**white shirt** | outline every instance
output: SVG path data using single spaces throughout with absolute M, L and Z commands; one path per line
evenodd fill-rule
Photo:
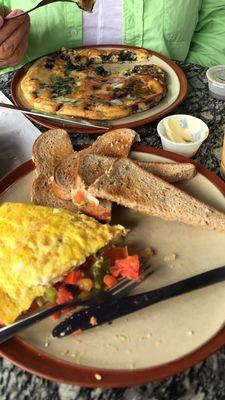
M 122 44 L 122 39 L 123 35 L 122 28 L 123 6 L 123 0 L 97 0 L 94 6 L 93 14 L 83 12 L 83 45 L 102 44 Z

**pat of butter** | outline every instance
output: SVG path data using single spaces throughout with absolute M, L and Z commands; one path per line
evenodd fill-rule
M 165 137 L 171 141 L 178 143 L 189 144 L 197 142 L 202 141 L 208 136 L 208 132 L 200 125 L 197 118 L 174 118 L 168 117 L 170 118 L 165 119 L 164 123 L 165 133 Z
M 190 143 L 194 141 L 192 137 L 191 133 L 189 129 L 182 126 L 182 121 L 170 118 L 169 118 L 164 121 L 164 125 L 166 133 L 166 137 L 170 140 L 177 143 Z

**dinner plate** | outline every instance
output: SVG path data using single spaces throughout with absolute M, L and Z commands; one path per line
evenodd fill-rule
M 154 305 L 114 321 L 111 325 L 101 326 L 74 336 L 51 340 L 51 331 L 56 322 L 49 318 L 23 331 L 19 336 L 0 346 L 0 354 L 15 364 L 37 375 L 60 382 L 88 387 L 120 387 L 141 384 L 166 377 L 189 367 L 210 355 L 225 343 L 225 331 L 224 327 L 225 315 L 224 298 L 225 281 L 207 288 L 201 289 Z M 152 259 L 152 265 L 157 271 L 139 286 L 138 292 L 159 287 L 225 264 L 225 234 L 188 226 L 181 223 L 163 221 L 116 205 L 113 209 L 113 222 L 119 222 L 131 230 L 126 239 L 133 251 L 151 246 L 157 253 Z M 186 191 L 220 210 L 225 212 L 225 184 L 211 172 L 196 164 L 198 172 L 194 178 L 179 185 Z M 32 162 L 28 161 L 10 174 L 0 184 L 1 202 L 9 201 L 18 202 L 29 202 L 31 185 L 35 175 Z M 161 150 L 139 146 L 132 153 L 133 158 L 148 161 L 188 161 L 183 157 Z
M 187 91 L 187 81 L 184 73 L 178 65 L 166 57 L 158 53 L 148 50 L 151 55 L 150 60 L 144 64 L 156 64 L 166 71 L 167 77 L 167 83 L 168 91 L 166 97 L 156 106 L 144 112 L 134 114 L 128 117 L 110 121 L 113 128 L 120 128 L 124 127 L 129 128 L 136 127 L 153 121 L 173 111 L 185 98 Z M 105 132 L 101 129 L 81 127 L 76 128 L 73 125 L 56 122 L 41 117 L 28 115 L 26 116 L 35 122 L 48 128 L 64 128 L 70 133 L 74 132 L 92 134 Z M 23 78 L 31 64 L 29 64 L 16 72 L 12 81 L 11 88 L 12 95 L 15 105 L 29 107 L 23 97 L 20 90 L 20 83 L 22 78 Z M 117 49 L 132 49 L 137 48 L 132 46 L 106 45 L 98 46 L 85 46 L 79 48 L 92 48 Z M 117 64 L 113 66 L 118 70 L 122 68 L 131 66 L 131 64 L 127 63 L 125 64 Z M 136 64 L 134 61 L 132 65 Z

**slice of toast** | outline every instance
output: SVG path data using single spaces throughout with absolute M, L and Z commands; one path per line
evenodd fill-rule
M 76 197 L 77 193 L 76 186 L 76 179 L 78 175 L 78 165 L 76 155 L 69 155 L 69 157 L 58 166 L 55 171 L 51 180 L 52 189 L 56 196 L 60 197 L 62 199 L 70 199 L 72 194 L 72 200 L 79 210 L 87 214 L 108 222 L 111 220 L 111 214 L 112 204 L 108 201 L 103 201 L 85 196 L 85 201 L 77 202 Z M 79 160 L 87 154 L 91 154 L 106 155 L 118 158 L 119 157 L 124 157 L 128 156 L 131 147 L 134 142 L 140 140 L 139 136 L 134 130 L 124 128 L 126 129 L 116 129 L 98 137 L 96 141 L 89 147 L 79 152 Z M 90 170 L 86 171 L 87 175 L 91 174 Z M 73 186 L 71 184 L 72 180 L 74 180 Z M 68 172 L 64 169 L 68 168 Z M 81 189 L 79 185 L 79 190 Z
M 132 144 L 137 141 L 141 141 L 139 135 L 133 130 L 126 128 L 119 128 L 121 129 L 116 129 L 108 132 L 103 135 L 98 137 L 92 144 L 91 146 L 86 149 L 86 152 L 89 153 L 106 156 L 111 157 L 119 158 L 126 157 L 129 155 Z
M 80 211 L 99 220 L 106 222 L 110 222 L 111 221 L 112 207 L 112 202 L 107 200 L 101 199 L 94 199 L 98 201 L 87 201 L 87 200 L 80 203 L 73 202 L 74 206 L 78 207 L 79 211 Z
M 42 174 L 48 178 L 54 174 L 55 167 L 63 160 L 69 156 L 74 152 L 72 144 L 69 136 L 65 130 L 61 129 L 55 129 L 44 132 L 40 135 L 36 140 L 33 145 L 32 154 L 32 159 L 35 165 L 37 176 Z
M 68 189 L 70 189 L 70 194 L 72 201 L 80 210 L 86 214 L 107 222 L 111 221 L 112 202 L 96 198 L 87 193 L 87 188 L 89 184 L 99 177 L 103 170 L 104 174 L 105 169 L 111 166 L 110 158 L 101 156 L 93 156 L 107 161 L 107 166 L 105 162 L 104 169 L 102 164 L 88 165 L 85 162 L 86 158 L 92 157 L 92 154 L 88 154 L 84 155 L 81 151 L 77 157 L 78 161 L 76 165 L 76 169 L 74 175 L 74 180 L 72 184 Z
M 74 152 L 74 153 L 60 162 L 56 167 L 54 171 L 54 175 L 50 177 L 50 182 L 53 191 L 56 196 L 61 199 L 67 200 L 71 200 L 71 188 L 73 185 L 78 172 L 79 161 L 78 152 Z
M 186 180 L 193 178 L 196 174 L 196 168 L 194 164 L 190 163 L 177 163 L 156 162 L 140 161 L 132 160 L 139 166 L 146 171 L 151 173 L 159 177 L 168 182 L 173 183 L 174 183 Z
M 39 175 L 34 181 L 32 187 L 31 195 L 31 199 L 34 204 L 39 205 L 57 208 L 61 208 L 66 209 L 73 212 L 78 212 L 78 207 L 70 201 L 60 199 L 53 193 L 52 188 L 48 181 L 47 177 L 43 175 Z
M 140 141 L 139 135 L 134 131 L 130 129 L 114 129 L 116 130 L 110 131 L 103 135 L 98 137 L 96 141 L 90 146 L 86 149 L 79 152 L 79 161 L 84 156 L 88 154 L 93 154 L 119 158 L 128 156 L 131 147 L 134 141 Z M 75 181 L 78 170 L 78 164 L 77 155 L 69 154 L 68 157 L 55 165 L 55 169 L 51 176 L 52 187 L 55 195 L 63 199 L 70 199 L 71 197 L 70 193 L 71 187 L 71 183 Z M 56 145 L 58 148 L 57 139 L 56 141 Z
M 71 187 L 80 189 L 80 184 L 83 182 L 82 189 L 86 189 L 100 176 L 105 173 L 116 160 L 116 158 L 102 156 L 94 154 L 90 154 L 79 152 L 62 161 L 55 169 L 54 178 L 52 178 L 53 190 L 58 197 L 64 199 L 71 199 Z M 151 172 L 155 175 L 169 182 L 177 182 L 193 178 L 196 173 L 196 168 L 194 164 L 190 163 L 174 163 L 152 162 L 138 161 L 132 160 L 142 168 L 149 172 Z
M 129 208 L 134 209 L 140 212 L 167 220 L 172 221 L 178 221 L 195 226 L 223 232 L 225 231 L 225 215 L 212 207 L 205 204 L 149 172 L 144 171 L 142 168 L 129 159 L 125 158 L 116 161 L 111 167 L 108 172 L 100 177 L 89 187 L 88 192 L 94 196 L 112 201 Z
M 109 221 L 109 213 L 107 219 L 107 213 L 103 213 L 105 206 L 107 211 L 112 207 L 106 203 L 102 208 L 102 202 L 98 198 L 91 196 L 88 192 L 88 187 L 107 171 L 117 159 L 110 157 L 106 157 L 93 154 L 82 154 L 78 159 L 79 161 L 76 165 L 75 179 L 71 189 L 71 193 L 72 201 L 77 204 L 80 210 L 96 217 L 97 215 L 105 217 L 102 219 Z M 172 182 L 190 178 L 194 176 L 196 172 L 196 169 L 194 165 L 190 163 L 181 164 L 165 163 L 143 162 L 139 162 L 133 161 L 146 170 L 149 171 L 154 170 L 156 174 L 161 175 L 167 180 Z M 77 199 L 78 192 L 80 195 L 78 198 L 82 199 L 81 207 L 77 201 Z M 96 214 L 90 214 L 92 209 Z

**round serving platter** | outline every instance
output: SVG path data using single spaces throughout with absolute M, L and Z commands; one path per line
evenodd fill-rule
M 166 97 L 156 106 L 144 112 L 134 114 L 128 117 L 110 121 L 112 128 L 133 128 L 151 122 L 164 116 L 173 111 L 184 99 L 187 93 L 187 81 L 184 73 L 180 67 L 174 62 L 159 53 L 148 50 L 151 56 L 147 64 L 155 64 L 161 67 L 166 71 L 168 91 Z M 104 129 L 80 127 L 77 128 L 73 125 L 56 122 L 41 117 L 35 116 L 27 115 L 28 118 L 37 123 L 47 128 L 64 128 L 70 133 L 84 133 L 88 134 L 103 133 Z M 29 68 L 31 64 L 25 66 L 16 72 L 13 78 L 11 86 L 11 90 L 14 103 L 18 106 L 28 107 L 24 101 L 20 92 L 20 82 Z M 119 49 L 134 49 L 138 47 L 113 45 L 99 45 L 97 46 L 86 46 L 80 47 L 77 49 L 90 48 Z M 130 63 L 125 65 L 130 66 Z
M 50 318 L 23 331 L 19 337 L 10 340 L 0 346 L 0 354 L 18 366 L 37 375 L 54 381 L 88 387 L 122 387 L 141 384 L 167 377 L 185 369 L 204 359 L 225 344 L 225 329 L 223 328 L 225 319 L 224 298 L 225 281 L 218 284 L 155 305 L 117 320 L 110 325 L 102 326 L 81 334 L 56 340 L 50 338 L 51 331 L 56 322 Z M 134 249 L 152 246 L 156 251 L 156 255 L 152 259 L 152 264 L 156 271 L 139 287 L 139 291 L 150 290 L 225 264 L 224 244 L 225 240 L 224 234 L 200 229 L 174 222 L 169 222 L 134 212 L 123 207 L 113 207 L 113 223 L 120 223 L 130 229 L 127 239 L 127 244 Z M 179 185 L 184 190 L 222 211 L 225 212 L 225 184 L 215 175 L 196 163 L 198 173 L 196 177 Z M 29 202 L 31 185 L 35 175 L 32 161 L 28 161 L 16 169 L 0 182 L 1 201 Z M 132 158 L 148 161 L 171 161 L 186 162 L 190 160 L 166 151 L 137 145 L 132 152 Z M 170 254 L 176 254 L 176 260 L 167 262 Z

